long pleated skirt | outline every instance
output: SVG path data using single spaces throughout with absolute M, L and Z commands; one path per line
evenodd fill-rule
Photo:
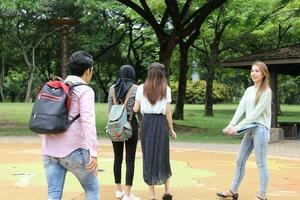
M 149 185 L 158 185 L 165 184 L 167 180 L 171 177 L 172 174 L 170 164 L 169 141 L 169 137 L 167 121 L 165 115 L 159 114 L 146 114 L 142 117 L 141 124 L 141 142 L 143 158 L 143 177 L 145 182 Z

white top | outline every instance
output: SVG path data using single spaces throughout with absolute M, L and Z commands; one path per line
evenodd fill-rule
M 264 92 L 262 93 L 260 98 L 257 104 L 255 106 L 255 99 L 257 90 L 258 89 L 253 86 L 247 88 L 244 94 L 234 115 L 230 123 L 230 124 L 234 125 L 238 129 L 248 124 L 255 122 L 263 125 L 270 129 L 271 123 L 271 105 L 272 93 L 270 89 L 269 88 Z M 246 117 L 242 121 L 238 123 L 239 119 L 243 116 L 244 113 L 246 113 Z
M 145 84 L 142 84 L 138 86 L 138 87 L 136 95 L 136 100 L 140 102 L 140 109 L 142 114 L 166 114 L 166 109 L 167 103 L 171 103 L 171 90 L 168 85 L 167 88 L 166 97 L 161 100 L 159 100 L 153 105 L 148 101 L 147 96 L 146 98 L 143 94 L 143 85 Z

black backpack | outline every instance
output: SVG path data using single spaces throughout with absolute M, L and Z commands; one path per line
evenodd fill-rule
M 83 83 L 77 83 L 65 82 L 61 80 L 53 80 L 48 82 L 41 87 L 36 98 L 33 108 L 29 124 L 29 129 L 36 133 L 43 134 L 57 134 L 62 133 L 67 130 L 70 125 L 81 116 L 79 114 L 69 121 L 68 116 L 70 107 L 72 91 L 75 86 L 87 85 Z

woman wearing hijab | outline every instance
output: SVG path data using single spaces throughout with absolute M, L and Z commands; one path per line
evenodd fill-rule
M 129 120 L 131 118 L 130 124 L 131 123 L 133 133 L 131 138 L 123 142 L 112 142 L 114 153 L 114 175 L 115 179 L 116 189 L 115 195 L 117 199 L 130 200 L 139 200 L 139 198 L 134 196 L 131 192 L 132 183 L 133 183 L 135 159 L 137 143 L 138 139 L 138 125 L 137 120 L 133 112 L 133 108 L 137 89 L 137 85 L 134 84 L 135 80 L 135 72 L 134 68 L 130 65 L 121 65 L 119 72 L 119 78 L 114 85 L 110 87 L 108 99 L 108 112 L 109 112 L 113 103 L 113 99 L 112 95 L 114 90 L 117 103 L 118 102 L 124 102 L 127 94 L 129 90 L 131 90 L 131 94 L 126 107 Z M 125 191 L 122 190 L 121 181 L 121 170 L 122 166 L 123 156 L 124 143 L 125 143 L 126 157 L 126 176 Z

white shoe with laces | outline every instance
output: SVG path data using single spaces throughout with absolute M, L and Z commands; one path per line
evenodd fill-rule
M 122 199 L 124 195 L 124 192 L 120 191 L 116 191 L 115 193 L 115 197 L 118 199 Z
M 124 195 L 122 199 L 123 200 L 140 200 L 140 198 L 135 196 L 131 193 L 130 196 L 128 196 Z

